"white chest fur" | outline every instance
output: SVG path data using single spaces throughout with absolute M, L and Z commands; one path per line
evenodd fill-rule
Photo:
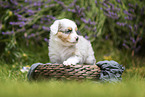
M 73 55 L 74 55 L 75 51 L 75 46 L 65 47 L 61 46 L 63 47 L 60 47 L 60 51 L 59 49 L 57 55 L 58 55 L 61 62 L 65 61 L 66 60 Z
M 55 38 L 51 39 L 50 38 L 49 47 L 49 57 L 51 62 L 56 63 L 63 63 L 63 61 L 65 61 L 75 53 L 75 45 L 73 46 L 64 46 L 59 43 L 57 42 L 59 41 L 53 40 Z

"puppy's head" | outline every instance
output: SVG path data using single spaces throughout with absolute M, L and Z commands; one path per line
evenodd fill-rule
M 51 32 L 51 35 L 58 36 L 56 37 L 60 40 L 59 41 L 65 45 L 75 45 L 78 41 L 79 37 L 78 39 L 77 30 L 77 25 L 72 21 L 68 19 L 60 19 L 62 20 L 57 20 L 52 24 L 50 28 Z

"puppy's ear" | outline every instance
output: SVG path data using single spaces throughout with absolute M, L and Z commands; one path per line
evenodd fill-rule
M 57 34 L 60 22 L 59 24 L 59 22 L 61 21 L 57 20 L 50 26 L 50 30 L 53 35 Z

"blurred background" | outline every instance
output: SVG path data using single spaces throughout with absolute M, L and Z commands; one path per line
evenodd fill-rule
M 98 95 L 98 97 L 145 97 L 144 89 L 145 85 L 145 0 L 0 0 L 0 87 L 0 97 L 27 97 L 33 97 L 35 94 L 35 97 L 54 97 L 94 97 Z M 43 63 L 49 63 L 48 51 L 50 28 L 50 26 L 55 20 L 65 18 L 75 21 L 78 26 L 78 34 L 83 36 L 87 39 L 91 41 L 93 48 L 95 52 L 96 61 L 111 60 L 117 61 L 121 65 L 125 66 L 125 70 L 122 76 L 122 82 L 114 83 L 108 83 L 100 84 L 94 81 L 78 81 L 80 82 L 72 81 L 59 81 L 53 80 L 38 82 L 29 82 L 27 78 L 27 72 L 32 64 L 40 62 Z
M 54 21 L 58 19 L 67 18 L 75 21 L 78 26 L 79 31 L 78 34 L 83 36 L 92 42 L 92 45 L 95 52 L 95 56 L 97 61 L 108 60 L 114 60 L 122 64 L 127 68 L 132 67 L 143 67 L 145 64 L 145 0 L 1 0 L 0 3 L 0 65 L 8 65 L 12 68 L 16 69 L 27 65 L 31 66 L 33 63 L 40 62 L 45 63 L 49 62 L 48 51 L 48 45 L 49 40 L 50 26 Z

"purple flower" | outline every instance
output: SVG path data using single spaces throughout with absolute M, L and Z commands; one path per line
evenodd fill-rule
M 50 3 L 51 1 L 52 0 L 48 0 L 44 3 Z
M 35 13 L 33 10 L 29 9 L 26 11 L 29 13 Z
M 35 3 L 32 5 L 37 6 L 37 2 L 33 2 Z
M 69 7 L 72 7 L 76 4 L 77 0 L 74 0 L 70 5 L 69 3 Z
M 95 2 L 96 6 L 98 4 L 97 1 L 98 0 L 95 0 Z
M 5 32 L 2 32 L 3 35 L 10 35 L 14 33 L 14 31 L 9 31 Z
M 28 39 L 32 37 L 35 37 L 37 35 L 33 33 L 29 35 L 28 35 L 27 39 L 28 37 Z
M 89 40 L 88 39 L 90 38 L 86 35 L 85 34 L 85 39 Z
M 21 27 L 25 25 L 26 24 L 23 20 L 22 22 L 11 22 L 8 24 L 13 25 L 19 25 L 19 27 Z
M 42 26 L 42 29 L 48 31 L 50 31 L 50 28 L 48 27 Z
M 107 4 L 103 2 L 102 5 L 108 8 L 108 5 Z
M 137 31 L 138 29 L 138 25 L 135 24 L 134 26 L 134 30 Z
M 25 0 L 25 2 L 28 2 L 28 0 Z
M 22 29 L 17 29 L 16 32 L 26 32 L 26 29 L 24 28 Z
M 134 13 L 134 9 L 130 9 L 127 11 L 132 12 Z
M 47 19 L 47 17 L 42 17 L 41 19 L 42 21 L 46 21 Z
M 80 25 L 80 21 L 78 20 L 75 21 L 77 25 Z
M 50 17 L 54 20 L 56 20 L 56 17 L 52 17 L 54 16 Z
M 114 5 L 113 4 L 109 2 L 108 4 L 110 5 L 112 9 L 114 9 Z
M 69 11 L 73 13 L 76 13 L 76 10 L 74 9 L 66 9 Z
M 44 24 L 44 21 L 42 20 L 39 22 L 42 24 Z
M 95 27 L 93 30 L 93 32 L 97 32 L 97 28 Z
M 133 43 L 136 43 L 135 39 L 132 37 L 130 37 L 130 41 L 131 39 Z
M 102 9 L 107 12 L 111 10 L 110 8 L 105 8 L 107 9 Z
M 133 20 L 133 18 L 128 16 L 126 17 L 124 17 L 124 19 L 129 20 Z
M 141 10 L 141 15 L 144 15 L 145 13 L 145 5 Z
M 23 21 L 18 23 L 19 25 L 19 27 L 21 27 L 25 26 L 26 23 Z
M 132 4 L 131 3 L 127 4 L 130 5 L 128 6 L 133 8 L 136 7 Z
M 115 0 L 119 3 L 121 3 L 121 0 Z
M 108 11 L 108 13 L 111 15 L 109 16 L 115 15 L 113 16 L 117 16 L 117 13 L 112 12 Z
M 86 29 L 90 31 L 91 31 L 92 28 L 87 26 L 86 24 L 85 29 Z
M 131 29 L 129 30 L 132 30 L 132 26 L 130 25 L 127 26 Z
M 17 14 L 17 17 L 22 18 L 24 16 Z
M 120 26 L 125 26 L 126 24 L 127 23 L 123 23 L 117 22 L 116 24 Z
M 142 37 L 140 37 L 136 39 L 136 42 L 138 42 L 142 40 Z
M 114 8 L 114 11 L 120 11 L 120 8 Z
M 94 22 L 90 22 L 90 25 L 95 25 L 97 24 L 93 21 Z
M 65 4 L 64 3 L 64 2 L 56 0 L 53 0 L 56 2 L 62 6 L 62 7 L 66 8 Z
M 135 7 L 138 8 L 138 4 L 136 2 Z
M 44 38 L 44 41 L 48 43 L 49 41 L 49 39 L 48 38 Z
M 85 18 L 81 18 L 82 21 L 87 24 L 88 22 Z
M 78 35 L 82 35 L 82 34 L 78 29 L 77 33 Z
M 132 14 L 125 10 L 123 11 L 126 15 L 130 16 L 134 16 Z
M 104 12 L 104 16 L 105 15 L 113 19 L 117 19 L 120 18 L 116 15 L 111 15 L 112 13 L 109 14 Z
M 34 29 L 38 29 L 39 27 L 40 26 L 35 24 L 31 27 Z
M 56 4 L 51 4 L 47 7 L 51 8 L 49 7 L 54 7 L 55 5 Z M 45 4 L 45 6 L 46 6 L 46 5 Z
M 75 7 L 75 11 L 77 12 L 75 12 L 78 16 L 79 17 L 85 17 L 85 13 L 84 12 L 85 8 L 80 8 L 80 6 L 76 5 Z
M 138 52 L 141 48 L 140 44 L 139 46 L 135 48 L 135 52 Z
M 122 45 L 127 49 L 129 49 L 129 46 L 124 43 Z
M 10 25 L 15 25 L 15 22 L 9 22 Z
M 98 36 L 95 34 L 91 35 L 96 38 Z
M 108 40 L 110 36 L 110 34 L 109 34 L 105 36 L 105 39 Z
M 12 4 L 13 3 L 14 5 L 18 5 L 18 2 L 15 0 L 10 0 Z
M 35 6 L 39 6 L 39 8 L 42 4 L 42 2 L 40 1 L 36 1 L 38 2 L 34 2 L 33 5 Z

